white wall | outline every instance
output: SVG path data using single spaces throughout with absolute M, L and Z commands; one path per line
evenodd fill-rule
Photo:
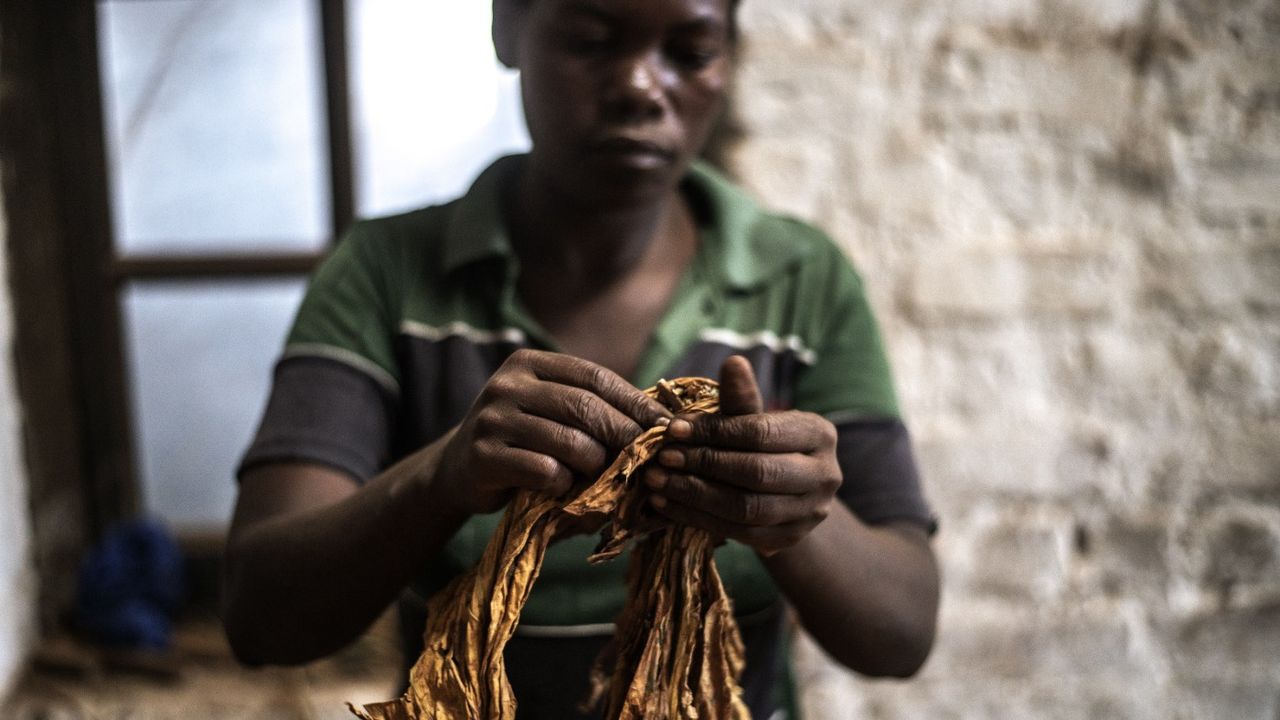
M 936 543 L 943 566 L 944 601 L 938 642 L 926 670 L 910 683 L 864 682 L 820 662 L 812 645 L 802 645 L 800 672 L 808 720 L 949 718 L 1043 720 L 1078 718 L 1275 720 L 1280 717 L 1280 241 L 1280 5 L 1273 0 L 987 0 L 964 2 L 845 0 L 745 1 L 738 110 L 746 136 L 733 155 L 735 170 L 767 201 L 813 220 L 835 235 L 862 271 L 884 329 L 929 496 L 942 521 Z
M 4 696 L 16 681 L 25 653 L 35 636 L 35 610 L 37 583 L 32 562 L 27 483 L 21 437 L 21 415 L 13 369 L 13 341 L 12 302 L 9 290 L 7 257 L 7 224 L 0 213 L 0 697 Z

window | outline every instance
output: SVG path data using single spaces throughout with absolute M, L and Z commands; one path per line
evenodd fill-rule
M 185 534 L 221 534 L 234 500 L 233 466 L 250 439 L 267 393 L 271 368 L 305 285 L 305 275 L 354 217 L 392 212 L 458 195 L 493 157 L 526 146 L 514 75 L 497 67 L 489 37 L 489 4 L 378 0 L 102 0 L 97 3 L 97 38 L 111 222 L 110 293 L 120 320 L 120 349 L 134 469 L 141 507 Z

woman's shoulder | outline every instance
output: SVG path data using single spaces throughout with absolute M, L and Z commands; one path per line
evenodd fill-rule
M 363 219 L 353 225 L 346 241 L 363 245 L 380 260 L 389 261 L 392 268 L 411 269 L 417 276 L 424 272 L 447 272 L 480 258 L 509 254 L 509 244 L 501 210 L 502 204 L 501 192 L 506 178 L 518 162 L 517 157 L 503 157 L 495 161 L 476 177 L 467 191 L 454 199 L 401 212 Z
M 827 232 L 814 223 L 791 214 L 770 208 L 760 202 L 740 185 L 706 163 L 697 163 L 691 168 L 690 182 L 700 197 L 706 220 L 716 231 L 726 245 L 726 251 L 743 259 L 744 268 L 736 269 L 744 282 L 759 281 L 768 273 L 782 270 L 806 276 L 856 275 L 846 254 Z
M 397 213 L 359 219 L 353 223 L 342 242 L 358 244 L 374 251 L 400 253 L 441 242 L 451 210 L 459 201 L 455 200 L 442 204 L 435 204 Z

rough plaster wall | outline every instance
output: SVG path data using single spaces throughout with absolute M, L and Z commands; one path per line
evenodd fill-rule
M 19 671 L 35 627 L 36 581 L 31 556 L 26 478 L 22 463 L 20 413 L 13 374 L 12 349 L 12 307 L 9 292 L 6 256 L 7 229 L 4 217 L 0 213 L 0 698 L 4 697 Z
M 885 329 L 904 407 L 942 528 L 936 541 L 946 578 L 942 625 L 934 654 L 922 674 L 908 683 L 868 682 L 836 670 L 806 641 L 799 646 L 804 705 L 810 718 L 1219 718 L 1276 720 L 1280 715 L 1280 23 L 1277 0 L 893 0 L 764 0 L 744 3 L 745 48 L 737 108 L 747 139 L 732 151 L 729 162 L 760 196 L 828 228 L 861 268 Z

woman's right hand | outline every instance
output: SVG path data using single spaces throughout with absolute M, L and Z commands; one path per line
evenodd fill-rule
M 565 493 L 577 479 L 594 479 L 626 445 L 644 430 L 672 416 L 668 410 L 607 368 L 572 356 L 532 350 L 520 350 L 512 354 L 487 383 L 464 419 L 447 440 L 429 491 L 435 511 L 447 515 L 466 515 L 496 511 L 505 504 L 515 489 L 530 488 L 553 496 Z

